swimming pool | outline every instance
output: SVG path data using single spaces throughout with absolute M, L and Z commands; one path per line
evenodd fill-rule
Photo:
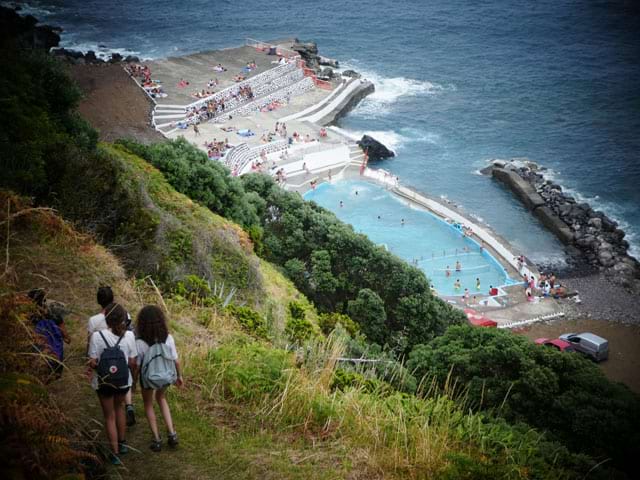
M 392 253 L 423 270 L 440 295 L 462 295 L 466 287 L 471 294 L 487 294 L 490 286 L 497 287 L 514 283 L 500 264 L 473 240 L 462 235 L 460 231 L 428 211 L 411 206 L 406 202 L 378 185 L 362 181 L 343 180 L 332 183 L 324 183 L 305 194 L 304 198 L 315 202 L 333 212 L 343 221 L 352 225 L 356 231 L 367 235 L 372 241 L 385 247 Z M 461 288 L 454 287 L 458 279 Z M 457 261 L 460 268 L 456 271 Z

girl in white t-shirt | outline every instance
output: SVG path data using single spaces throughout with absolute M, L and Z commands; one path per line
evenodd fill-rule
M 180 387 L 183 383 L 180 365 L 174 339 L 168 332 L 166 319 L 162 310 L 154 305 L 147 305 L 138 313 L 136 329 L 138 336 L 137 342 L 138 358 L 138 367 L 141 367 L 145 356 L 151 345 L 158 343 L 165 343 L 169 348 L 175 363 L 177 375 L 176 385 Z M 142 393 L 146 415 L 154 437 L 150 447 L 153 451 L 160 452 L 162 444 L 153 404 L 155 397 L 168 430 L 168 445 L 174 447 L 178 445 L 178 437 L 174 427 L 168 402 L 166 398 L 166 388 L 156 390 L 144 388 L 141 381 Z
M 105 318 L 108 329 L 95 332 L 90 337 L 88 353 L 90 367 L 94 370 L 91 385 L 96 390 L 103 411 L 106 433 L 112 449 L 111 463 L 118 465 L 120 461 L 118 456 L 129 452 L 125 442 L 126 427 L 125 406 L 125 397 L 132 384 L 131 370 L 135 372 L 137 353 L 137 349 L 134 334 L 126 329 L 127 312 L 122 306 L 116 303 L 111 303 L 105 309 Z M 100 385 L 96 369 L 103 351 L 108 347 L 117 345 L 123 352 L 128 361 L 129 368 L 127 385 L 118 388 L 112 385 Z

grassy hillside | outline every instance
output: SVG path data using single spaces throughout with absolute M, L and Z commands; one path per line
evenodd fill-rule
M 516 428 L 481 415 L 471 415 L 445 394 L 427 395 L 423 398 L 397 393 L 382 382 L 362 381 L 354 375 L 348 381 L 336 382 L 336 359 L 344 350 L 344 337 L 336 335 L 310 343 L 304 353 L 295 355 L 276 346 L 281 339 L 262 340 L 246 332 L 235 318 L 214 307 L 195 304 L 181 297 L 162 297 L 148 283 L 129 279 L 116 257 L 87 237 L 76 232 L 50 210 L 31 210 L 23 201 L 3 193 L 0 198 L 1 243 L 8 246 L 9 256 L 0 287 L 3 325 L 18 318 L 28 327 L 25 315 L 9 301 L 33 286 L 45 286 L 51 298 L 65 303 L 71 313 L 66 322 L 72 336 L 63 377 L 46 386 L 50 403 L 69 420 L 59 437 L 78 431 L 84 432 L 83 442 L 69 445 L 86 447 L 99 456 L 104 444 L 98 404 L 84 374 L 85 321 L 97 308 L 94 302 L 95 285 L 110 284 L 133 316 L 146 303 L 160 303 L 166 306 L 183 360 L 187 386 L 170 392 L 177 426 L 183 440 L 179 451 L 151 454 L 145 446 L 150 436 L 137 399 L 140 423 L 130 430 L 127 438 L 135 449 L 125 460 L 125 469 L 108 473 L 129 478 L 497 478 L 578 478 L 568 467 L 584 472 L 592 464 L 584 457 L 571 456 L 558 444 L 551 444 L 533 430 Z M 37 359 L 15 380 L 16 364 L 21 352 L 2 350 L 2 383 L 19 390 L 43 359 Z M 8 467 L 18 468 L 13 459 L 19 458 L 28 478 L 35 478 L 35 466 L 50 461 L 46 456 L 35 457 L 28 445 L 15 444 L 6 459 Z M 267 267 L 269 293 L 286 298 L 295 293 L 288 282 Z M 27 396 L 28 411 L 37 411 L 42 399 Z M 4 388 L 0 399 L 4 413 L 10 400 Z M 30 433 L 32 440 L 47 433 L 36 430 Z M 29 422 L 22 422 L 22 430 L 34 428 Z M 74 456 L 64 466 L 73 470 Z M 13 217 L 7 229 L 7 212 Z

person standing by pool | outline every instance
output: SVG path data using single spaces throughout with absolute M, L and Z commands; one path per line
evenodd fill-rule
M 464 293 L 463 300 L 465 304 L 467 304 L 469 299 L 470 294 L 468 288 L 465 288 Z
M 460 272 L 462 267 L 461 268 L 461 264 L 457 259 L 455 266 L 455 268 L 456 272 Z

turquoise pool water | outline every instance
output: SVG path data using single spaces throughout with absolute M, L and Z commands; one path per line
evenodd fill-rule
M 471 296 L 478 293 L 487 294 L 490 286 L 500 286 L 513 283 L 499 263 L 473 240 L 463 236 L 461 232 L 429 212 L 413 207 L 376 184 L 360 181 L 338 181 L 333 183 L 324 183 L 305 194 L 305 199 L 313 201 L 333 212 L 343 221 L 352 225 L 357 232 L 364 233 L 374 242 L 383 246 L 396 255 L 423 270 L 440 295 L 462 295 L 467 287 Z M 460 281 L 460 288 L 455 288 L 456 280 Z M 455 270 L 459 261 L 460 271 Z M 479 279 L 480 288 L 476 288 Z

